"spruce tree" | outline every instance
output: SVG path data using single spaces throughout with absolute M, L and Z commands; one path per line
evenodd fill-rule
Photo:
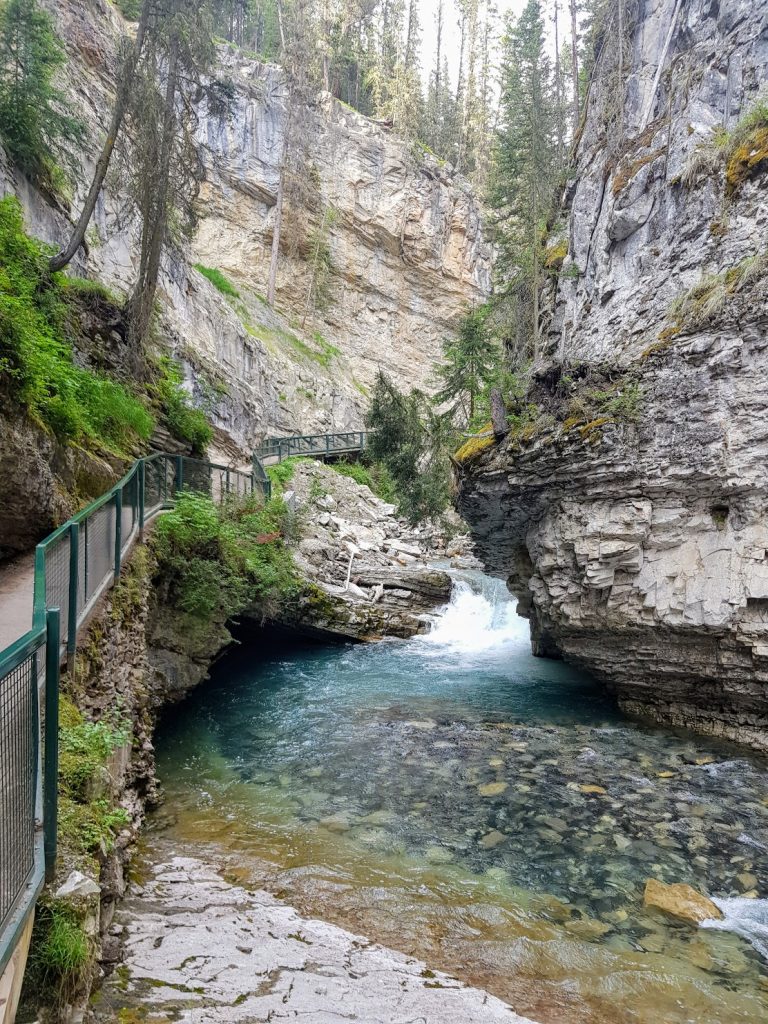
M 518 21 L 508 17 L 506 34 L 502 41 L 502 86 L 493 178 L 490 199 L 495 210 L 500 256 L 499 265 L 506 291 L 515 299 L 518 339 L 515 344 L 514 362 L 538 355 L 538 298 L 541 279 L 541 242 L 557 176 L 557 135 L 552 76 L 545 44 L 544 29 L 539 0 L 529 0 Z
M 444 362 L 438 367 L 438 377 L 442 386 L 435 396 L 435 402 L 448 405 L 448 410 L 454 419 L 459 418 L 462 427 L 474 422 L 478 408 L 478 403 L 498 377 L 500 370 L 500 356 L 498 345 L 490 338 L 485 326 L 485 317 L 483 309 L 475 309 L 467 313 L 462 321 L 457 336 L 444 344 L 443 349 Z
M 69 113 L 64 94 L 53 84 L 55 74 L 65 61 L 65 54 L 50 16 L 38 6 L 36 0 L 8 0 L 0 9 L 0 135 L 12 159 L 27 176 L 41 184 L 50 186 L 55 178 L 57 161 L 66 143 L 79 141 L 83 135 L 82 124 Z

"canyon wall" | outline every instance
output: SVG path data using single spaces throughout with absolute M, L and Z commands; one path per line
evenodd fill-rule
M 615 689 L 626 709 L 768 748 L 768 429 L 766 225 L 768 218 L 768 115 L 760 105 L 768 78 L 768 1 L 759 0 L 645 0 L 634 5 L 623 85 L 619 90 L 608 31 L 604 37 L 576 151 L 576 173 L 568 186 L 555 234 L 568 239 L 568 253 L 558 279 L 545 293 L 542 347 L 526 397 L 536 414 L 501 440 L 481 443 L 459 466 L 460 508 L 474 530 L 480 554 L 491 571 L 506 578 L 531 621 L 535 651 L 569 659 L 593 671 Z
M 188 250 L 165 259 L 160 289 L 161 343 L 184 361 L 189 389 L 214 399 L 212 415 L 225 451 L 231 446 L 245 454 L 265 433 L 300 433 L 361 427 L 369 386 L 381 367 L 406 387 L 430 387 L 433 364 L 467 306 L 484 299 L 490 289 L 490 247 L 484 239 L 479 204 L 466 182 L 446 165 L 397 138 L 388 127 L 365 118 L 322 92 L 293 108 L 305 187 L 286 204 L 275 310 L 264 304 L 287 114 L 287 89 L 283 71 L 221 44 L 214 75 L 233 86 L 229 113 L 211 112 L 203 101 L 198 108 L 197 142 L 206 171 L 199 202 L 200 222 Z M 57 244 L 66 239 L 70 217 L 78 213 L 111 110 L 118 67 L 117 46 L 129 27 L 108 0 L 46 0 L 68 53 L 64 84 L 74 107 L 88 126 L 88 138 L 68 209 L 41 196 L 0 156 L 0 194 L 13 191 L 22 199 L 30 232 Z M 125 295 L 134 282 L 138 225 L 115 161 L 74 272 L 95 276 Z M 314 260 L 312 242 L 326 217 L 326 302 L 307 301 Z M 224 296 L 195 268 L 196 264 L 224 272 L 240 295 Z

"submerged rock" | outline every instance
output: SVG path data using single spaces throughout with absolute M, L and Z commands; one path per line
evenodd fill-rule
M 644 905 L 658 909 L 673 916 L 697 925 L 706 920 L 719 919 L 723 917 L 722 911 L 707 897 L 685 883 L 666 884 L 656 879 L 649 879 L 646 884 L 644 895 Z

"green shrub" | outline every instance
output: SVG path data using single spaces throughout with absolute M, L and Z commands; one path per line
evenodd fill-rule
M 213 436 L 213 430 L 204 411 L 194 406 L 191 397 L 183 386 L 183 374 L 180 366 L 168 357 L 163 357 L 159 362 L 160 377 L 155 386 L 156 393 L 165 417 L 168 428 L 175 438 L 191 445 L 194 454 L 203 455 Z
M 284 489 L 286 484 L 292 480 L 296 466 L 302 462 L 313 461 L 305 457 L 297 456 L 292 456 L 273 466 L 266 467 L 266 471 L 269 478 L 273 485 Z
M 223 273 L 219 269 L 207 267 L 201 264 L 195 264 L 195 268 L 205 277 L 224 295 L 231 298 L 240 298 L 240 293 Z
M 86 133 L 82 121 L 70 115 L 65 94 L 52 83 L 57 72 L 66 62 L 65 50 L 55 31 L 53 18 L 33 0 L 5 0 L 0 6 L 0 135 L 12 159 L 23 172 L 43 186 L 56 192 L 67 191 L 68 185 L 56 158 L 62 154 L 72 166 L 76 161 L 67 157 L 66 148 L 67 143 L 81 143 Z
M 104 447 L 120 454 L 132 453 L 139 442 L 148 439 L 154 427 L 154 421 L 144 404 L 121 384 L 107 376 L 74 365 L 68 334 L 71 330 L 72 308 L 67 296 L 72 286 L 59 274 L 50 275 L 47 269 L 48 249 L 24 233 L 21 209 L 17 200 L 10 196 L 0 200 L 0 388 L 62 441 Z
M 359 462 L 347 462 L 342 461 L 330 464 L 330 468 L 336 472 L 352 479 L 359 484 L 366 486 L 373 490 L 371 475 L 367 467 Z
M 265 615 L 271 614 L 284 602 L 298 594 L 299 583 L 290 553 L 284 542 L 291 530 L 290 514 L 282 499 L 274 498 L 262 505 L 254 496 L 236 498 L 218 506 L 207 495 L 186 493 L 179 496 L 175 507 L 158 521 L 152 540 L 158 560 L 158 578 L 162 580 L 170 604 L 197 620 L 208 621 L 215 617 L 226 620 L 247 606 L 258 606 Z
M 328 464 L 335 471 L 353 479 L 358 483 L 368 487 L 373 493 L 383 500 L 389 502 L 397 502 L 397 497 L 395 484 L 386 466 L 380 462 L 346 462 L 342 461 Z
M 61 791 L 78 800 L 86 800 L 88 784 L 105 764 L 116 749 L 126 742 L 128 735 L 127 730 L 102 721 L 98 722 L 86 721 L 82 717 L 69 723 L 62 722 L 60 729 L 60 759 L 59 766 Z
M 122 307 L 122 299 L 106 285 L 96 279 L 66 276 L 61 278 L 60 284 L 65 291 L 79 298 L 87 304 L 92 303 L 96 299 L 117 307 Z

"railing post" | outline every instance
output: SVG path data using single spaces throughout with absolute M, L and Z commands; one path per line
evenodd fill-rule
M 115 531 L 114 570 L 115 581 L 119 578 L 121 566 L 122 530 L 122 488 L 118 488 L 115 493 Z
M 176 493 L 179 494 L 183 489 L 183 456 L 179 454 L 176 458 Z
M 67 650 L 67 672 L 74 677 L 78 616 L 79 570 L 79 524 L 75 521 L 70 528 L 69 590 Z
M 139 530 L 139 539 L 142 543 L 144 539 L 145 515 L 145 471 L 146 464 L 144 458 L 139 461 L 138 480 L 138 508 Z
M 60 612 L 58 608 L 46 610 L 46 661 L 45 694 L 44 756 L 43 811 L 44 852 L 46 879 L 52 881 L 55 871 L 57 851 L 58 775 L 58 739 L 60 651 Z

